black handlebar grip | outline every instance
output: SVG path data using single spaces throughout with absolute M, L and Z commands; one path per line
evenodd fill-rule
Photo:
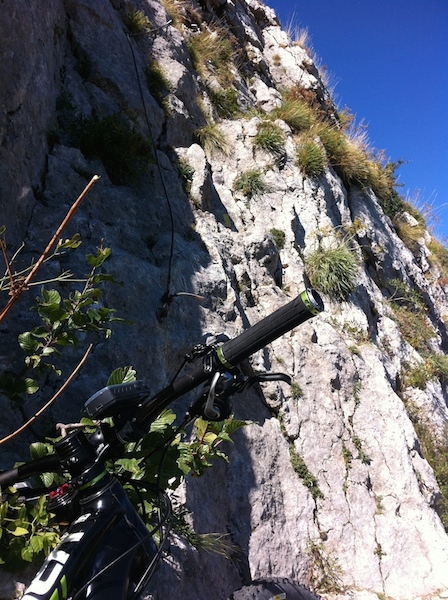
M 56 471 L 61 469 L 60 460 L 56 454 L 52 454 L 34 460 L 7 471 L 0 473 L 0 487 L 6 487 L 13 484 L 35 475 L 39 475 L 43 473 Z
M 235 366 L 271 342 L 312 317 L 324 310 L 323 302 L 319 294 L 314 290 L 308 288 L 299 295 L 295 299 L 255 324 L 235 338 L 228 341 L 218 348 L 217 357 L 223 365 L 229 368 Z

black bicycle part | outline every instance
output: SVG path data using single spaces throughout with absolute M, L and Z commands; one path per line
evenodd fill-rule
M 306 289 L 296 298 L 289 303 L 275 311 L 233 339 L 225 342 L 209 355 L 205 356 L 204 362 L 185 375 L 175 380 L 168 386 L 152 397 L 144 401 L 137 409 L 134 419 L 118 432 L 118 438 L 124 442 L 137 440 L 140 433 L 146 430 L 162 410 L 175 400 L 211 378 L 215 371 L 232 369 L 234 365 L 238 364 L 280 336 L 324 310 L 323 302 L 320 296 L 315 290 Z
M 220 361 L 226 366 L 237 365 L 251 355 L 294 328 L 324 310 L 323 302 L 317 291 L 310 289 L 306 289 L 292 301 L 278 309 L 271 314 L 249 328 L 237 337 L 226 342 L 218 349 L 217 354 Z
M 80 500 L 81 513 L 76 520 L 72 522 L 57 548 L 50 554 L 27 590 L 23 600 L 50 600 L 57 589 L 59 598 L 66 598 L 68 589 L 72 597 L 91 598 L 97 600 L 124 599 L 133 593 L 132 585 L 137 583 L 146 569 L 147 562 L 158 553 L 151 535 L 135 511 L 122 487 L 115 478 L 110 477 L 99 489 L 92 490 Z M 88 593 L 84 596 L 83 589 L 85 580 L 89 582 Z
M 73 432 L 55 444 L 56 453 L 0 474 L 0 485 L 4 486 L 47 471 L 66 470 L 71 474 L 71 488 L 56 495 L 64 505 L 65 495 L 75 489 L 80 513 L 72 522 L 58 547 L 51 553 L 26 593 L 24 600 L 50 600 L 58 590 L 60 597 L 66 597 L 68 584 L 73 598 L 95 597 L 95 600 L 108 600 L 119 592 L 119 599 L 133 597 L 149 576 L 160 554 L 155 547 L 152 536 L 136 513 L 120 483 L 105 470 L 104 460 L 120 451 L 120 444 L 143 437 L 156 417 L 173 401 L 201 384 L 223 376 L 223 392 L 218 391 L 218 397 L 227 400 L 227 396 L 262 377 L 232 383 L 224 374 L 234 370 L 233 364 L 239 363 L 281 335 L 323 310 L 323 302 L 313 290 L 305 290 L 300 296 L 244 332 L 238 337 L 206 350 L 201 364 L 151 398 L 140 382 L 135 386 L 121 385 L 116 388 L 108 386 L 89 399 L 90 415 L 95 416 L 113 414 L 119 430 L 117 435 L 100 425 L 96 433 L 87 436 L 81 431 Z M 87 596 L 83 596 L 87 580 L 89 591 Z M 111 565 L 118 565 L 111 578 Z M 133 583 L 127 576 L 133 572 Z M 136 416 L 127 420 L 133 411 Z M 300 600 L 312 600 L 301 596 Z
M 0 473 L 0 487 L 4 488 L 17 482 L 46 472 L 55 472 L 61 470 L 61 466 L 59 458 L 56 454 L 52 454 L 34 460 L 7 471 Z
M 137 381 L 107 386 L 103 388 L 91 396 L 86 402 L 84 406 L 90 418 L 95 419 L 100 419 L 106 417 L 112 417 L 117 414 L 131 408 L 149 396 L 149 391 L 142 381 Z

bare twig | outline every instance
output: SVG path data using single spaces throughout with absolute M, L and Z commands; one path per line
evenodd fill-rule
M 94 175 L 83 191 L 70 208 L 66 216 L 61 223 L 45 249 L 25 279 L 17 285 L 12 287 L 12 294 L 10 299 L 6 305 L 0 313 L 0 323 L 8 313 L 19 297 L 27 287 L 30 282 L 43 263 L 65 228 L 84 198 L 93 186 L 95 182 L 99 179 L 99 175 Z
M 12 290 L 14 283 L 14 281 L 11 270 L 10 263 L 7 256 L 6 251 L 5 245 L 3 241 L 4 240 L 0 240 L 0 244 L 3 255 L 7 270 L 8 276 L 10 282 L 11 288 Z
M 76 367 L 69 376 L 64 383 L 48 402 L 35 413 L 29 420 L 16 430 L 2 439 L 0 441 L 0 445 L 7 442 L 16 436 L 23 431 L 40 416 L 41 416 L 46 409 L 56 400 L 72 381 L 84 364 L 93 347 L 93 344 L 90 344 L 87 349 L 82 358 Z

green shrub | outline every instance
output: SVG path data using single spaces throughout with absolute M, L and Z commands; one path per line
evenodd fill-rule
M 317 177 L 323 174 L 327 165 L 327 160 L 325 152 L 321 146 L 310 137 L 305 137 L 301 142 L 297 152 L 297 158 L 299 166 L 303 174 L 311 178 Z
M 427 310 L 422 295 L 417 291 L 411 288 L 398 279 L 393 279 L 388 282 L 394 287 L 394 292 L 390 298 L 389 303 L 393 311 L 393 316 L 398 325 L 401 333 L 405 340 L 418 352 L 423 355 L 430 353 L 429 340 L 435 336 L 435 332 L 427 316 Z
M 411 402 L 405 402 L 406 409 L 410 418 L 413 423 L 416 434 L 419 440 L 423 455 L 432 468 L 440 489 L 440 496 L 436 501 L 436 509 L 447 532 L 448 532 L 448 428 L 446 426 L 442 436 L 437 436 L 434 432 L 428 421 L 422 414 L 420 410 Z
M 183 188 L 188 197 L 191 191 L 191 187 L 193 179 L 194 173 L 194 169 L 187 161 L 183 159 L 178 159 L 178 168 L 179 174 L 181 178 Z
M 310 560 L 308 576 L 308 583 L 315 590 L 322 593 L 333 594 L 344 593 L 344 588 L 342 580 L 343 571 L 337 559 L 328 555 L 324 548 L 323 542 L 318 544 L 310 540 L 306 550 Z
M 423 363 L 413 368 L 406 370 L 403 377 L 405 384 L 414 387 L 421 389 L 425 388 L 427 383 L 432 380 L 438 379 L 445 384 L 448 380 L 448 356 L 444 354 L 440 354 L 430 353 L 425 356 Z
M 249 199 L 268 190 L 262 174 L 259 170 L 249 170 L 238 175 L 234 182 L 233 189 L 240 192 Z
M 81 150 L 87 158 L 97 157 L 101 159 L 110 178 L 114 184 L 121 185 L 134 181 L 145 172 L 152 159 L 152 147 L 149 141 L 140 134 L 124 117 L 118 114 L 106 116 L 102 120 L 95 117 L 86 118 L 82 117 L 76 121 L 74 129 Z
M 360 268 L 360 261 L 347 239 L 340 239 L 326 247 L 319 243 L 318 248 L 305 259 L 305 265 L 306 271 L 311 283 L 317 290 L 330 296 L 337 300 L 343 300 L 347 298 L 349 294 L 355 290 Z

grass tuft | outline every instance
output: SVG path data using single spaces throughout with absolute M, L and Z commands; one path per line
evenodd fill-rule
M 158 62 L 152 61 L 147 65 L 145 73 L 147 85 L 150 92 L 160 106 L 164 109 L 164 101 L 171 88 L 171 84 Z
M 337 300 L 345 300 L 356 288 L 360 267 L 360 261 L 354 249 L 352 248 L 348 239 L 342 238 L 335 241 L 326 247 L 320 243 L 317 249 L 307 257 L 305 259 L 305 265 L 306 271 L 312 285 L 318 290 Z
M 267 187 L 261 172 L 258 170 L 248 170 L 250 171 L 243 172 L 238 175 L 234 182 L 233 189 L 240 192 L 249 199 L 257 195 L 267 191 Z
M 122 17 L 123 22 L 126 27 L 131 35 L 138 35 L 144 33 L 153 26 L 152 25 L 148 17 L 144 13 L 143 11 L 130 8 Z
M 258 124 L 257 133 L 254 138 L 254 145 L 259 148 L 271 153 L 277 157 L 284 155 L 285 151 L 285 134 L 279 126 L 271 121 L 264 121 Z
M 74 134 L 84 155 L 88 158 L 97 157 L 101 159 L 110 178 L 114 184 L 121 185 L 133 182 L 145 172 L 153 157 L 151 144 L 121 115 L 110 115 L 100 119 L 93 117 L 87 118 L 83 117 L 78 118 L 74 126 Z
M 288 124 L 294 133 L 299 133 L 309 130 L 315 121 L 315 114 L 311 106 L 303 100 L 296 98 L 293 95 L 286 93 L 282 105 L 272 111 L 271 116 L 282 120 Z
M 229 144 L 226 136 L 218 124 L 212 121 L 210 121 L 204 126 L 198 129 L 194 132 L 194 136 L 199 144 L 202 146 L 207 155 L 211 155 L 215 152 L 221 152 L 224 154 L 229 154 Z
M 230 68 L 233 62 L 233 47 L 228 32 L 219 28 L 213 31 L 204 30 L 191 36 L 188 40 L 187 44 L 194 67 L 202 79 L 206 80 L 210 77 L 215 77 L 219 84 L 224 87 L 231 85 L 234 80 L 234 76 Z
M 301 139 L 299 147 L 297 151 L 297 160 L 303 175 L 311 178 L 315 178 L 323 174 L 327 166 L 327 159 L 326 154 L 322 146 L 318 143 L 310 136 L 306 136 Z

